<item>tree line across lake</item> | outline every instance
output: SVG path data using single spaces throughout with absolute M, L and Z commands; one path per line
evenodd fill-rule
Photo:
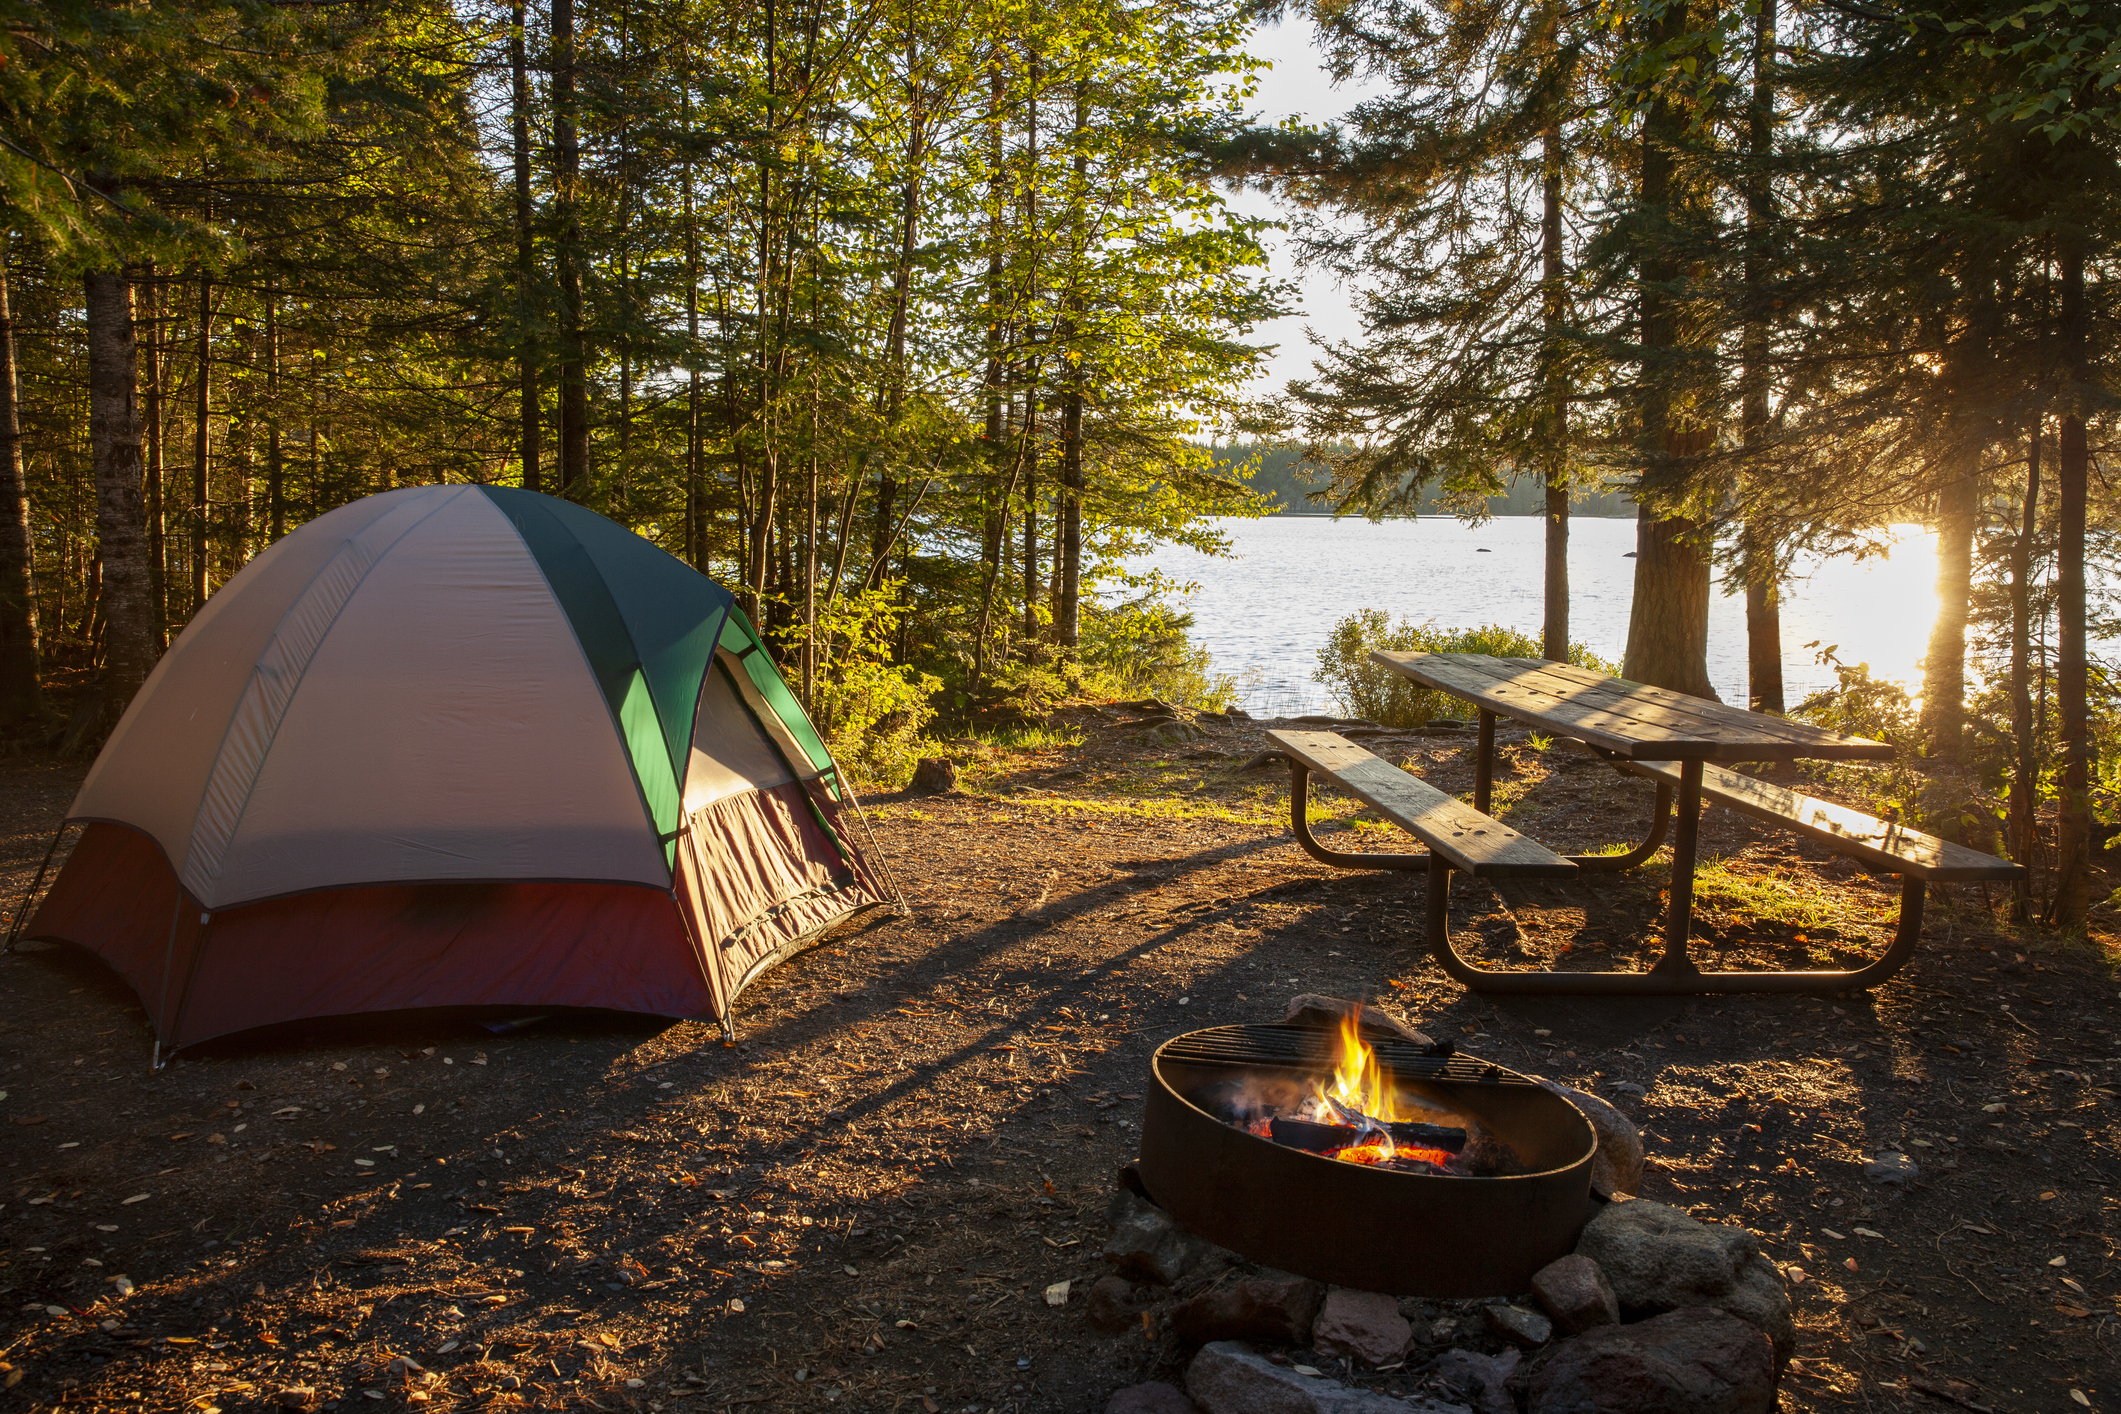
M 1216 455 L 1210 436 L 1251 438 L 1325 466 L 1320 507 L 1365 515 L 1480 506 L 1536 487 L 1548 532 L 1545 651 L 1567 653 L 1569 508 L 1625 497 L 1641 518 L 1627 674 L 1706 692 L 1706 596 L 1719 557 L 1748 587 L 1754 706 L 1781 711 L 1777 582 L 1801 553 L 1859 553 L 1896 520 L 1937 525 L 1944 592 L 1920 704 L 1853 671 L 1827 712 L 1904 738 L 1932 766 L 1909 812 L 2050 863 L 2049 917 L 2086 917 L 2093 808 L 2121 759 L 2110 694 L 2086 653 L 2116 506 L 2097 467 L 2112 440 L 2121 5 L 2080 0 L 1883 3 L 1667 0 L 1457 5 L 1370 0 L 1289 9 L 1316 28 L 1331 71 L 1379 91 L 1329 129 L 1258 117 L 1243 42 L 1268 1 L 557 0 L 1 1 L 0 725 L 11 738 L 91 747 L 212 590 L 288 529 L 367 493 L 441 479 L 523 484 L 593 506 L 737 588 L 815 713 L 862 770 L 899 771 L 928 718 L 1025 718 L 1070 689 L 1212 693 L 1178 616 L 1121 566 L 1156 540 L 1217 548 L 1213 516 L 1269 511 L 1291 483 Z M 1358 290 L 1363 328 L 1281 396 L 1242 396 L 1265 354 L 1254 330 L 1289 299 L 1265 268 L 1261 225 L 1223 204 L 1246 181 L 1285 198 L 1295 250 Z

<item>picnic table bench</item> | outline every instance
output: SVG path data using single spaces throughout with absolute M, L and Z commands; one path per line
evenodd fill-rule
M 2014 879 L 2023 866 L 1712 764 L 1718 762 L 1888 758 L 1891 746 L 1543 660 L 1378 651 L 1371 659 L 1411 680 L 1465 699 L 1479 709 L 1473 800 L 1468 806 L 1331 732 L 1268 732 L 1292 767 L 1291 828 L 1309 855 L 1337 868 L 1427 871 L 1426 942 L 1447 973 L 1477 991 L 1546 994 L 1665 994 L 1837 991 L 1875 986 L 1903 967 L 1919 940 L 1927 883 Z M 1702 972 L 1688 956 L 1700 809 L 1704 798 L 1794 831 L 1903 882 L 1894 942 L 1873 962 L 1848 970 Z M 1455 951 L 1448 930 L 1448 884 L 1453 870 L 1484 878 L 1568 878 L 1587 872 L 1634 868 L 1649 859 L 1664 842 L 1675 796 L 1678 810 L 1662 958 L 1645 973 L 1508 971 L 1479 967 Z M 1576 741 L 1627 774 L 1647 779 L 1657 787 L 1652 822 L 1644 841 L 1622 854 L 1559 856 L 1491 816 L 1495 721 L 1501 715 Z M 1324 847 L 1311 832 L 1307 812 L 1309 776 L 1325 775 L 1430 847 L 1427 854 L 1344 852 Z

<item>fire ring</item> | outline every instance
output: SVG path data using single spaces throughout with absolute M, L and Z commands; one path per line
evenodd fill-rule
M 1405 1107 L 1440 1123 L 1421 1131 L 1463 1129 L 1492 1161 L 1493 1173 L 1447 1172 L 1422 1162 L 1416 1171 L 1330 1157 L 1244 1128 L 1260 1097 L 1290 1097 L 1329 1081 L 1336 1064 L 1335 1033 L 1315 1026 L 1220 1026 L 1175 1037 L 1155 1052 L 1136 1172 L 1150 1199 L 1197 1235 L 1261 1264 L 1336 1285 L 1399 1295 L 1460 1298 L 1521 1294 L 1541 1267 L 1570 1251 L 1591 1211 L 1590 1174 L 1597 1139 L 1587 1119 L 1572 1104 L 1525 1076 L 1470 1056 L 1435 1053 L 1405 1041 L 1368 1037 L 1376 1064 Z

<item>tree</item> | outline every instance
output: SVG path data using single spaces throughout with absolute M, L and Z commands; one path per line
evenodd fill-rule
M 1356 107 L 1345 131 L 1254 130 L 1221 150 L 1226 171 L 1270 183 L 1301 206 L 1298 250 L 1365 294 L 1361 342 L 1323 350 L 1317 377 L 1291 387 L 1289 415 L 1317 457 L 1334 471 L 1329 493 L 1337 508 L 1379 515 L 1409 512 L 1439 485 L 1470 512 L 1514 475 L 1536 475 L 1545 487 L 1545 653 L 1564 660 L 1568 634 L 1568 506 L 1590 428 L 1572 425 L 1581 383 L 1596 372 L 1579 335 L 1568 209 L 1588 190 L 1607 138 L 1588 120 L 1590 63 L 1601 36 L 1587 14 L 1545 5 L 1526 9 L 1357 3 L 1308 7 L 1335 76 L 1366 72 L 1390 81 L 1391 92 Z

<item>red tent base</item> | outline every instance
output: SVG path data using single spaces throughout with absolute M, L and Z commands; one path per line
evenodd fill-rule
M 132 985 L 166 1050 L 239 1031 L 305 1018 L 438 1007 L 584 1007 L 681 1017 L 718 1015 L 672 894 L 655 888 L 604 883 L 502 882 L 366 886 L 327 890 L 232 908 L 205 918 L 152 838 L 123 824 L 91 822 L 23 935 L 72 942 L 100 956 Z

